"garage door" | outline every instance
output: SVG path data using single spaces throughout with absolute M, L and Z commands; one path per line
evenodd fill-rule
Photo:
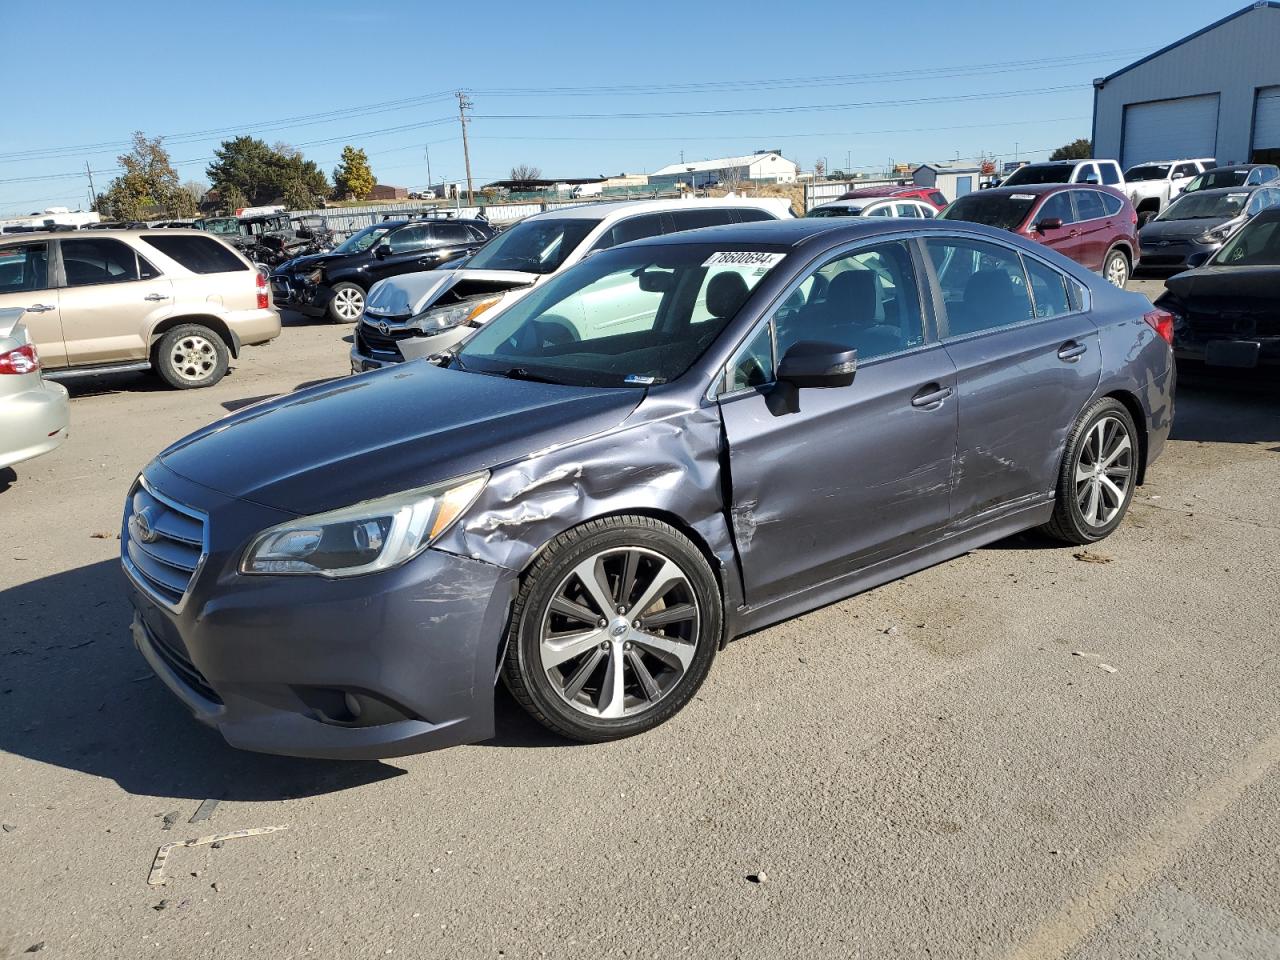
M 1255 109 L 1252 147 L 1255 159 L 1261 151 L 1269 151 L 1266 155 L 1269 163 L 1274 151 L 1280 150 L 1280 85 L 1258 90 Z
M 1126 169 L 1135 164 L 1151 161 L 1216 156 L 1218 97 L 1211 95 L 1129 105 L 1125 106 L 1122 165 Z

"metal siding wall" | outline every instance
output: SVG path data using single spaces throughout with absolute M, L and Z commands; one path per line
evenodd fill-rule
M 1248 160 L 1256 89 L 1280 84 L 1280 8 L 1254 8 L 1233 20 L 1115 78 L 1097 92 L 1095 156 L 1119 160 L 1125 105 L 1221 92 L 1216 158 L 1222 163 Z

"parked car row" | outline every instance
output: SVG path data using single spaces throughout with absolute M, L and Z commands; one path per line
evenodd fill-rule
M 532 716 L 563 736 L 595 742 L 641 733 L 669 719 L 691 700 L 723 645 L 739 636 L 1034 526 L 1070 544 L 1092 543 L 1114 531 L 1168 436 L 1173 408 L 1173 318 L 1028 236 L 949 218 L 785 218 L 759 201 L 586 206 L 532 218 L 495 239 L 460 269 L 394 276 L 373 286 L 368 305 L 394 307 L 400 346 L 482 309 L 487 321 L 435 358 L 324 384 L 235 413 L 173 444 L 147 465 L 128 494 L 120 533 L 137 646 L 153 670 L 190 711 L 239 748 L 328 758 L 393 756 L 492 736 L 495 672 Z M 678 231 L 694 215 L 722 225 Z

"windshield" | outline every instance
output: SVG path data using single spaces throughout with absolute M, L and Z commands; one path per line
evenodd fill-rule
M 1229 219 L 1241 214 L 1248 200 L 1250 193 L 1242 191 L 1238 192 L 1185 195 L 1181 197 L 1155 219 L 1163 221 L 1170 221 L 1204 219 Z
M 1150 164 L 1131 168 L 1125 172 L 1125 180 L 1129 182 L 1140 181 L 1161 180 L 1166 178 L 1171 168 L 1171 164 Z
M 970 193 L 956 200 L 938 215 L 943 219 L 973 222 L 1014 231 L 1024 222 L 1037 200 L 1035 194 Z
M 569 255 L 601 221 L 597 219 L 579 218 L 535 219 L 520 223 L 490 241 L 473 256 L 468 266 L 477 269 L 506 270 L 540 274 L 548 274 L 556 271 Z
M 462 367 L 484 373 L 578 385 L 609 386 L 644 386 L 671 381 L 685 373 L 733 319 L 760 281 L 786 257 L 785 252 L 753 245 L 683 244 L 622 247 L 595 254 L 526 296 L 473 334 L 456 356 Z
M 829 205 L 827 206 L 817 207 L 809 211 L 805 216 L 809 218 L 860 216 L 863 207 L 854 205 L 843 205 L 837 206 Z
M 1275 266 L 1280 265 L 1280 219 L 1273 218 L 1264 221 L 1252 220 L 1239 230 L 1212 260 L 1214 264 L 1237 266 L 1251 266 L 1258 265 Z
M 201 227 L 204 231 L 216 234 L 239 234 L 239 223 L 237 219 L 233 218 L 217 218 L 201 221 Z
M 1003 181 L 1002 186 L 1055 183 L 1068 183 L 1074 170 L 1073 164 L 1047 164 L 1045 165 L 1029 165 L 1020 168 Z
M 1247 178 L 1250 171 L 1246 170 L 1211 170 L 1194 177 L 1184 189 L 1184 193 L 1206 190 L 1226 188 L 1243 185 Z
M 334 249 L 333 253 L 344 254 L 360 253 L 368 249 L 376 243 L 388 230 L 387 226 L 375 225 L 364 229 L 350 236 Z

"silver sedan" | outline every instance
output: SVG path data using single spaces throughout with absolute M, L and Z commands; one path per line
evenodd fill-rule
M 68 435 L 70 408 L 67 390 L 59 384 L 43 380 L 38 355 L 21 321 L 22 309 L 0 309 L 0 469 L 54 450 Z

